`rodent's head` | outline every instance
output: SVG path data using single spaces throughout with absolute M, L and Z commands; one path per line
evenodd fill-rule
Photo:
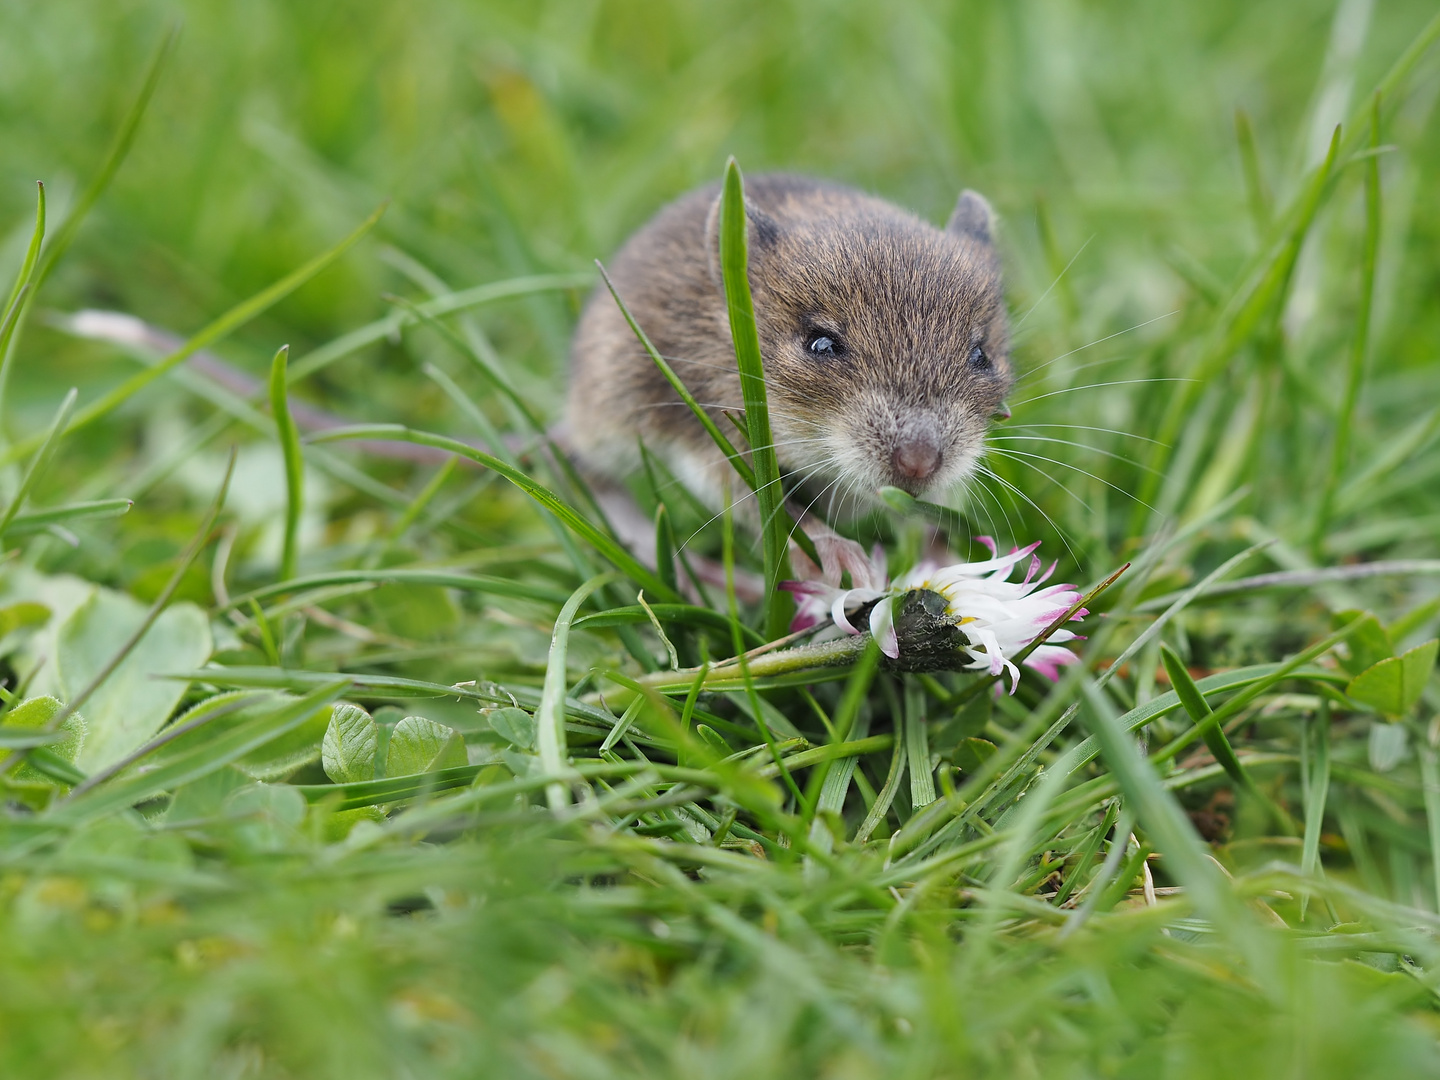
M 944 231 L 870 199 L 838 198 L 832 212 L 769 213 L 749 204 L 749 265 L 778 457 L 811 499 L 831 492 L 830 506 L 865 504 L 878 487 L 895 486 L 917 495 L 946 488 L 966 478 L 974 470 L 991 417 L 1001 409 L 1012 382 L 1007 321 L 991 210 L 982 196 L 965 191 Z

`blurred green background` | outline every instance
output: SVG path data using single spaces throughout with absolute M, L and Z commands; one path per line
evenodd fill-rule
M 34 179 L 50 183 L 53 220 L 96 168 L 165 27 L 180 17 L 184 31 L 132 154 L 44 297 L 50 305 L 118 307 L 179 331 L 191 330 L 336 239 L 385 196 L 395 200 L 378 232 L 457 286 L 543 269 L 589 267 L 672 195 L 716 176 L 731 152 L 748 171 L 781 167 L 833 176 L 884 194 L 939 221 L 962 185 L 984 190 L 1004 216 L 1014 306 L 1023 312 L 1053 279 L 1036 228 L 1036 203 L 1044 201 L 1064 260 L 1090 242 L 1067 276 L 1079 340 L 1172 311 L 1187 286 L 1173 265 L 1182 257 L 1225 281 L 1252 247 L 1232 115 L 1241 106 L 1252 118 L 1269 183 L 1285 190 L 1434 9 L 1426 0 L 1199 4 L 695 2 L 138 3 L 104 3 L 6 4 L 0 14 L 0 206 L 5 265 L 14 265 L 28 235 Z M 1436 232 L 1434 82 L 1421 80 L 1394 133 L 1403 146 L 1390 206 L 1406 227 L 1394 240 L 1428 256 L 1406 262 L 1392 249 L 1381 320 L 1385 372 L 1431 359 L 1437 339 L 1434 306 L 1410 302 L 1436 290 Z M 381 311 L 380 292 L 399 283 L 370 246 L 240 333 L 222 352 L 254 364 L 283 339 L 301 351 Z M 115 376 L 93 351 L 61 348 L 33 332 L 16 369 L 22 403 L 49 411 L 57 379 L 95 385 Z M 564 324 L 515 319 L 508 355 L 558 368 Z M 326 392 L 355 397 L 363 361 L 328 374 Z M 1392 327 L 1383 316 L 1398 309 L 1422 320 Z M 1295 317 L 1327 326 L 1326 312 L 1303 309 Z

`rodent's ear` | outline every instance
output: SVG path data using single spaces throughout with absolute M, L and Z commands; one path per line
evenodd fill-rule
M 779 237 L 779 225 L 747 196 L 745 203 L 748 228 L 747 233 L 748 263 L 753 266 L 764 258 Z M 710 274 L 715 283 L 723 287 L 719 242 L 719 230 L 723 193 L 712 203 L 707 216 L 705 230 L 705 240 Z
M 993 247 L 997 221 L 996 216 L 987 200 L 975 191 L 966 189 L 960 195 L 946 227 L 947 231 L 958 236 L 969 238 Z

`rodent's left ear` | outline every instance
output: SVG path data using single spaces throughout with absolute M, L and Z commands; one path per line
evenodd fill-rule
M 996 216 L 987 200 L 975 191 L 966 189 L 961 194 L 946 226 L 947 232 L 993 246 L 997 222 Z
M 779 236 L 779 227 L 775 220 L 758 207 L 750 198 L 746 197 L 745 206 L 747 221 L 747 260 L 751 267 L 758 263 L 768 252 Z M 719 241 L 719 228 L 723 195 L 712 203 L 706 219 L 705 238 L 710 274 L 718 286 L 722 282 Z

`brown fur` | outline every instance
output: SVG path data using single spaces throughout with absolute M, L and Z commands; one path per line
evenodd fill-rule
M 945 231 L 877 198 L 834 184 L 790 175 L 762 175 L 747 180 L 750 279 L 767 379 L 773 435 L 788 488 L 801 507 L 814 500 L 829 512 L 862 507 L 877 488 L 890 483 L 920 495 L 955 484 L 972 471 L 989 421 L 1011 385 L 1007 325 L 989 207 L 977 194 L 964 192 Z M 718 185 L 711 184 L 667 205 L 623 247 L 607 270 L 636 320 L 724 432 L 734 429 L 721 410 L 744 410 L 717 262 Z M 574 337 L 567 423 L 569 441 L 586 467 L 603 476 L 622 477 L 637 468 L 639 438 L 703 499 L 718 506 L 726 464 L 709 437 L 647 357 L 603 285 L 590 298 Z M 932 474 L 919 479 L 905 474 L 906 448 L 918 445 L 939 458 Z M 843 343 L 840 356 L 815 355 L 807 346 L 820 333 Z M 975 345 L 982 346 L 990 366 L 971 359 Z

